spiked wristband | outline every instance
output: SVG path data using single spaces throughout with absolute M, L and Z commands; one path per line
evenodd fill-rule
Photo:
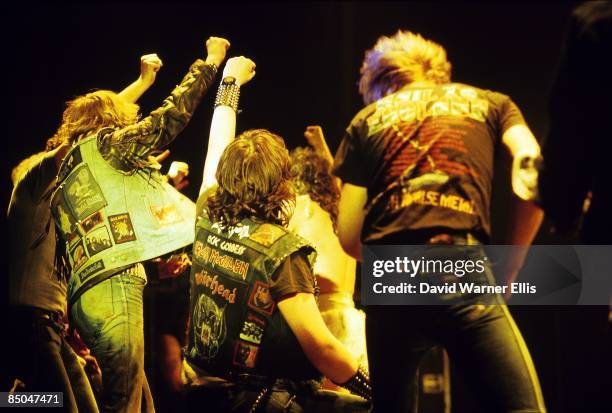
M 371 400 L 372 396 L 372 390 L 369 375 L 363 366 L 359 366 L 358 370 L 353 377 L 343 384 L 335 383 L 339 386 L 344 388 L 348 390 L 352 393 L 361 397 L 367 400 Z
M 240 86 L 236 83 L 236 79 L 232 77 L 227 77 L 223 79 L 220 85 L 217 93 L 214 107 L 221 106 L 228 106 L 232 108 L 238 114 L 238 104 L 240 93 Z

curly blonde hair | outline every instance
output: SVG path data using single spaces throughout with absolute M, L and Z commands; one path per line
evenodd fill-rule
M 223 152 L 216 173 L 218 186 L 213 194 L 208 198 L 205 208 L 210 220 L 225 227 L 236 226 L 243 218 L 252 218 L 284 226 L 288 225 L 295 206 L 295 193 L 292 182 L 290 157 L 282 138 L 264 129 L 247 130 L 236 138 Z
M 139 117 L 139 106 L 126 100 L 114 92 L 107 90 L 98 90 L 78 97 L 67 103 L 62 118 L 62 124 L 54 136 L 47 141 L 46 150 L 51 150 L 65 143 L 75 143 L 81 138 L 104 127 L 122 128 L 138 121 Z
M 366 52 L 360 71 L 361 75 L 359 83 L 359 90 L 366 104 L 370 104 L 383 97 L 399 90 L 410 83 L 420 80 L 425 80 L 440 84 L 450 82 L 451 74 L 451 64 L 447 59 L 446 51 L 442 46 L 430 40 L 423 38 L 420 34 L 407 31 L 399 30 L 396 34 L 390 37 L 384 36 L 380 37 L 373 48 Z

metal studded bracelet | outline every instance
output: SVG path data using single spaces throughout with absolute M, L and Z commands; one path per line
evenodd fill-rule
M 222 82 L 219 87 L 216 97 L 214 107 L 223 106 L 228 106 L 232 108 L 236 113 L 239 113 L 238 109 L 238 105 L 240 93 L 240 86 L 234 81 L 229 83 L 225 82 Z
M 369 374 L 363 366 L 359 366 L 358 370 L 354 376 L 346 382 L 342 384 L 336 383 L 339 386 L 344 388 L 348 390 L 352 393 L 361 397 L 367 400 L 372 400 L 372 390 L 370 382 Z

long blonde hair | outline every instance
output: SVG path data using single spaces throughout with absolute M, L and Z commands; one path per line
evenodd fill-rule
M 98 90 L 78 97 L 67 103 L 62 118 L 62 123 L 55 135 L 47 141 L 46 150 L 51 150 L 65 143 L 75 143 L 81 138 L 104 127 L 122 128 L 138 121 L 139 115 L 139 106 L 126 100 L 114 92 L 107 90 Z
M 451 74 L 451 64 L 447 59 L 446 51 L 440 44 L 424 38 L 419 34 L 400 30 L 392 37 L 382 36 L 378 39 L 374 47 L 366 52 L 360 71 L 361 75 L 359 83 L 359 91 L 367 105 L 389 94 L 394 93 L 410 83 L 420 80 L 425 80 L 440 84 L 450 82 Z

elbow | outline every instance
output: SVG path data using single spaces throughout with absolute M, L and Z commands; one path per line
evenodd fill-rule
M 361 262 L 361 252 L 362 246 L 360 241 L 358 237 L 349 237 L 343 236 L 339 232 L 339 240 L 342 247 L 345 252 L 352 257 Z

